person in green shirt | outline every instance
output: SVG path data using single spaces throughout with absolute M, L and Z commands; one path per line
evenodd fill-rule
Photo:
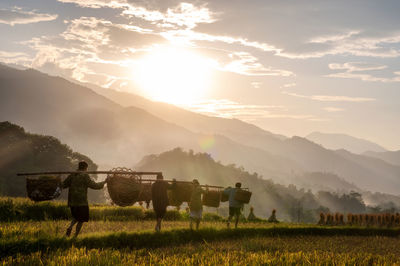
M 235 188 L 233 188 L 229 187 L 225 189 L 223 193 L 229 196 L 229 215 L 227 223 L 227 227 L 230 228 L 230 223 L 233 217 L 235 217 L 235 228 L 237 228 L 240 216 L 241 216 L 241 211 L 243 208 L 243 203 L 236 200 L 235 197 L 237 191 L 241 189 L 241 183 L 239 182 L 235 184 Z
M 107 180 L 97 183 L 92 180 L 86 172 L 89 165 L 84 161 L 80 161 L 78 165 L 78 169 L 79 173 L 70 174 L 63 182 L 63 188 L 68 188 L 68 206 L 70 207 L 71 213 L 73 218 L 69 227 L 67 228 L 66 235 L 68 237 L 70 236 L 74 225 L 77 224 L 76 226 L 75 237 L 77 237 L 81 229 L 84 222 L 88 222 L 89 218 L 89 209 L 87 196 L 88 188 L 94 189 L 98 190 L 103 188 Z
M 191 195 L 191 199 L 189 203 L 190 213 L 190 229 L 193 230 L 193 222 L 197 223 L 196 224 L 196 230 L 200 229 L 199 228 L 199 225 L 202 218 L 202 213 L 203 209 L 202 200 L 201 196 L 206 192 L 201 188 L 199 183 L 197 179 L 194 179 L 193 182 L 194 187 L 193 191 Z

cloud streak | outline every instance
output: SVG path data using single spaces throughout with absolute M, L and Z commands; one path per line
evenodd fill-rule
M 400 82 L 400 72 L 394 72 L 394 77 L 390 78 L 378 77 L 371 74 L 361 72 L 381 70 L 388 68 L 386 65 L 373 64 L 369 64 L 364 62 L 350 62 L 342 64 L 329 64 L 329 68 L 333 70 L 344 70 L 344 72 L 340 72 L 327 75 L 325 76 L 327 77 L 340 78 L 359 79 L 363 81 L 382 82 L 387 83 L 396 82 Z
M 240 119 L 246 121 L 253 121 L 261 119 L 274 119 L 278 118 L 287 119 L 306 120 L 310 121 L 317 122 L 327 121 L 327 119 L 317 117 L 313 115 L 303 114 L 294 114 L 288 113 L 288 108 L 284 106 L 280 105 L 257 105 L 241 104 L 237 102 L 226 99 L 216 100 L 212 100 L 204 101 L 180 106 L 189 110 L 207 115 L 226 118 L 233 118 Z
M 34 10 L 35 11 L 26 11 L 22 10 L 22 8 L 15 7 L 11 9 L 0 9 L 0 23 L 5 24 L 7 24 L 13 26 L 17 24 L 27 24 L 40 22 L 47 21 L 51 21 L 57 19 L 58 15 L 52 14 L 38 13 Z
M 303 95 L 291 92 L 283 91 L 283 94 L 295 97 L 313 100 L 315 101 L 330 102 L 367 102 L 376 101 L 376 99 L 375 98 L 357 97 L 341 96 L 325 95 Z

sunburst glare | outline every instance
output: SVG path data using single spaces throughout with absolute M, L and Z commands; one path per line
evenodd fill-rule
M 213 63 L 211 60 L 184 48 L 170 47 L 160 47 L 150 52 L 140 59 L 136 70 L 133 74 L 135 80 L 138 84 L 144 95 L 153 100 L 177 104 L 186 104 L 200 99 L 205 96 L 211 80 L 212 65 Z

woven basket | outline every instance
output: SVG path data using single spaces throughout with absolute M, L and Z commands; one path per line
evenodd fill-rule
M 60 196 L 62 188 L 61 183 L 62 185 L 61 178 L 57 177 L 49 176 L 42 176 L 37 179 L 33 179 L 29 178 L 26 179 L 26 184 L 27 194 L 30 199 L 36 202 L 51 200 L 56 198 Z
M 124 176 L 120 175 L 112 174 L 108 180 L 107 185 L 109 195 L 113 202 L 117 205 L 122 207 L 129 206 L 133 205 L 138 199 L 141 189 L 141 185 L 135 176 L 128 176 L 124 175 Z
M 239 201 L 239 202 L 247 204 L 249 203 L 251 198 L 252 192 L 241 189 L 238 189 L 235 194 L 234 200 Z
M 177 183 L 173 189 L 174 190 L 172 190 L 178 200 L 184 202 L 190 202 L 192 193 L 194 189 L 194 187 L 192 183 Z
M 194 188 L 193 184 L 191 183 L 182 182 L 172 183 L 172 187 L 168 192 L 169 205 L 172 206 L 179 206 L 184 202 L 190 202 L 192 193 Z
M 210 207 L 219 207 L 221 199 L 221 192 L 219 191 L 215 191 L 209 190 L 211 191 L 207 191 L 203 194 L 202 203 L 203 201 L 203 205 Z
M 220 192 L 221 196 L 221 200 L 219 201 L 223 202 L 227 202 L 229 199 L 229 194 L 227 192 L 223 191 Z
M 179 207 L 183 202 L 184 201 L 180 201 L 176 198 L 176 194 L 171 190 L 169 190 L 167 191 L 168 199 L 168 205 L 170 206 L 174 206 Z

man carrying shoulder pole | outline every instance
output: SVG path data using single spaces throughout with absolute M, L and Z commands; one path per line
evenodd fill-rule
M 235 188 L 233 188 L 229 187 L 224 190 L 224 193 L 229 196 L 229 216 L 227 224 L 227 227 L 230 228 L 230 223 L 233 217 L 235 217 L 235 228 L 237 228 L 239 220 L 241 214 L 241 210 L 243 207 L 243 203 L 236 200 L 235 197 L 237 191 L 241 189 L 241 182 L 240 184 L 239 182 L 235 184 Z
M 77 224 L 76 226 L 75 237 L 77 237 L 81 229 L 84 222 L 88 222 L 89 218 L 89 208 L 87 196 L 88 188 L 99 190 L 103 188 L 107 180 L 97 183 L 92 180 L 86 172 L 89 165 L 84 161 L 80 161 L 78 167 L 78 171 L 81 173 L 70 174 L 63 182 L 63 188 L 69 188 L 68 195 L 68 206 L 70 207 L 71 213 L 73 218 L 69 227 L 67 228 L 66 235 L 68 237 L 70 236 L 74 225 Z
M 152 194 L 152 198 L 153 208 L 156 215 L 157 222 L 155 227 L 155 231 L 158 232 L 161 230 L 161 223 L 166 213 L 166 211 L 168 204 L 169 204 L 167 191 L 170 186 L 167 182 L 163 180 L 163 176 L 162 174 L 158 174 L 156 180 L 152 185 L 151 190 Z

